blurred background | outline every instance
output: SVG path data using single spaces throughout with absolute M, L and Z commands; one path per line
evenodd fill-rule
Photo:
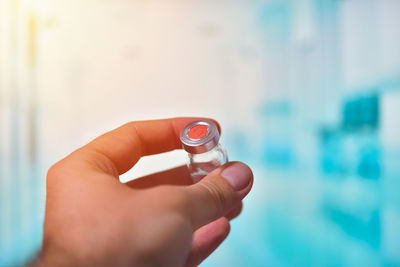
M 93 138 L 128 121 L 181 116 L 208 116 L 217 119 L 223 127 L 222 140 L 232 160 L 242 160 L 254 168 L 255 184 L 252 192 L 246 200 L 242 216 L 232 222 L 232 231 L 227 241 L 201 266 L 400 266 L 400 1 L 396 0 L 151 0 L 0 0 L 0 266 L 19 266 L 33 257 L 40 247 L 44 210 L 46 171 L 50 165 Z M 181 150 L 156 157 L 142 159 L 136 167 L 121 178 L 125 181 L 157 169 L 164 169 L 183 163 L 185 155 Z

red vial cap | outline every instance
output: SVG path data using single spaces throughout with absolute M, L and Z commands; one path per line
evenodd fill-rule
M 189 138 L 194 139 L 200 139 L 204 137 L 208 134 L 208 127 L 207 125 L 203 125 L 199 124 L 201 125 L 197 125 L 191 128 L 190 129 L 188 133 Z
M 183 148 L 188 152 L 194 154 L 204 153 L 212 149 L 218 145 L 219 138 L 219 134 L 217 126 L 211 121 L 207 120 L 199 120 L 201 121 L 196 121 L 189 124 L 185 126 L 182 130 L 180 134 L 180 139 L 182 143 Z

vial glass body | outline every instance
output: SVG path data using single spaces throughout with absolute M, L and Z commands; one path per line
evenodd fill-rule
M 206 153 L 194 154 L 188 153 L 188 157 L 187 164 L 192 180 L 196 183 L 213 170 L 224 164 L 228 162 L 226 150 L 219 144 L 209 151 L 205 152 Z

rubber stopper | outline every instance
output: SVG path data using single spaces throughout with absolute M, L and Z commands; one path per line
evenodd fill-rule
M 206 125 L 196 125 L 190 129 L 188 133 L 188 137 L 192 139 L 200 139 L 204 137 L 208 134 L 208 126 Z

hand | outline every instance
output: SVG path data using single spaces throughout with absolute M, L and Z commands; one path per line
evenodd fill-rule
M 143 156 L 159 153 L 181 148 L 179 137 L 180 130 L 195 118 L 176 118 L 164 120 L 131 122 L 101 136 L 71 154 L 51 167 L 47 175 L 47 192 L 43 247 L 38 265 L 49 266 L 196 266 L 207 257 L 225 239 L 229 232 L 229 221 L 240 213 L 242 200 L 250 190 L 253 182 L 252 172 L 245 164 L 237 162 L 229 163 L 215 170 L 198 183 L 192 184 L 186 167 L 182 167 L 144 177 L 124 184 L 119 181 L 119 176 L 127 171 Z

